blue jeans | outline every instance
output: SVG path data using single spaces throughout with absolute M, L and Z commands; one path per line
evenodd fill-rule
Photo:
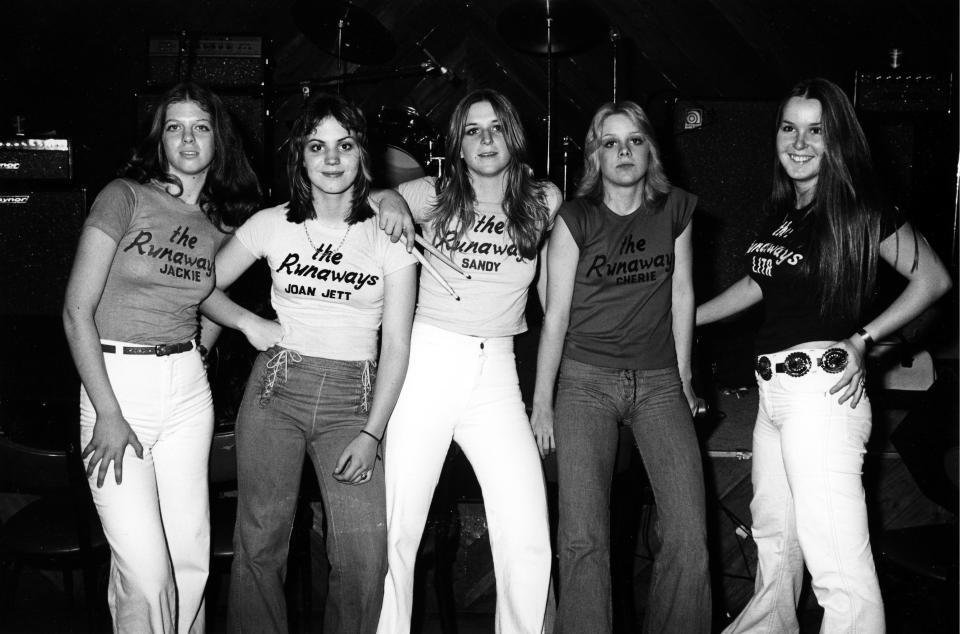
M 361 485 L 342 484 L 332 477 L 335 463 L 347 444 L 359 434 L 367 419 L 374 372 L 371 362 L 342 361 L 303 356 L 287 351 L 278 359 L 279 346 L 260 354 L 253 367 L 237 420 L 238 514 L 234 537 L 235 551 L 230 586 L 228 630 L 236 632 L 288 632 L 283 590 L 290 534 L 296 509 L 304 454 L 309 455 L 317 475 L 327 520 L 326 545 L 330 566 L 329 586 L 323 631 L 333 634 L 375 632 L 381 606 L 386 565 L 386 525 L 383 469 L 374 469 L 371 480 Z M 272 359 L 283 362 L 275 373 L 266 365 Z
M 643 632 L 690 634 L 711 631 L 711 591 L 709 581 L 702 461 L 690 413 L 676 367 L 654 370 L 627 370 L 595 366 L 563 358 L 560 369 L 555 419 L 559 488 L 559 517 L 560 599 L 556 632 L 593 634 L 613 631 L 610 564 L 610 495 L 618 437 L 618 425 L 630 425 L 652 487 L 657 506 L 657 532 L 661 546 L 655 557 Z

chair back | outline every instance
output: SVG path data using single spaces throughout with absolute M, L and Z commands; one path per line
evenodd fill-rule
M 233 428 L 215 433 L 213 437 L 209 462 L 209 478 L 211 483 L 216 484 L 230 483 L 237 479 L 236 447 L 236 438 Z
M 11 492 L 42 494 L 65 490 L 75 485 L 78 479 L 79 473 L 71 473 L 71 457 L 67 451 L 36 448 L 17 443 L 4 436 L 0 436 L 0 487 Z

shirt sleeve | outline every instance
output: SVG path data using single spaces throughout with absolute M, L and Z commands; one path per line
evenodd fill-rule
M 576 200 L 563 203 L 558 212 L 557 216 L 563 219 L 575 242 L 580 249 L 583 245 L 584 235 L 583 219 L 584 213 L 583 206 L 579 201 Z
M 385 252 L 383 260 L 383 275 L 386 276 L 396 271 L 416 263 L 416 259 L 414 255 L 408 252 L 401 242 L 392 243 L 386 235 L 379 231 L 378 233 L 386 243 Z
M 678 188 L 673 188 L 670 195 L 676 197 L 673 212 L 674 216 L 674 239 L 678 238 L 690 223 L 699 198 L 695 195 Z
M 396 188 L 408 204 L 414 219 L 417 224 L 423 223 L 435 206 L 436 202 L 435 179 L 431 177 L 423 177 L 402 183 Z
M 99 193 L 92 206 L 89 214 L 84 224 L 101 230 L 118 243 L 130 226 L 136 205 L 136 194 L 131 183 L 120 178 L 111 182 Z
M 267 254 L 269 242 L 278 219 L 278 214 L 285 214 L 283 207 L 266 209 L 256 213 L 237 229 L 234 235 L 238 241 L 256 257 L 261 258 Z
M 882 215 L 880 225 L 880 240 L 882 241 L 889 237 L 907 222 L 906 216 L 899 207 L 893 206 Z

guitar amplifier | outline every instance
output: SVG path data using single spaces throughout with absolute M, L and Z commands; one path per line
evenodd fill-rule
M 66 139 L 44 138 L 39 139 L 19 137 L 10 139 L 0 139 L 0 181 L 70 181 L 73 177 L 73 150 L 71 142 Z
M 855 80 L 854 105 L 860 110 L 876 112 L 904 113 L 909 112 L 950 112 L 953 106 L 953 74 L 936 74 L 928 73 L 906 74 L 893 72 L 885 73 L 870 73 L 857 71 Z
M 148 47 L 148 61 L 149 83 L 154 86 L 172 85 L 182 81 L 195 81 L 214 89 L 259 87 L 264 84 L 266 60 L 264 55 L 263 38 L 259 36 L 223 35 L 203 35 L 195 36 L 171 34 L 150 36 Z

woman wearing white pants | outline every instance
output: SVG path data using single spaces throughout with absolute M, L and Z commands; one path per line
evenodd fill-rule
M 544 485 L 539 456 L 521 398 L 513 351 L 513 336 L 526 330 L 524 310 L 543 238 L 561 199 L 558 190 L 551 183 L 533 181 L 523 161 L 526 143 L 516 110 L 502 95 L 493 91 L 477 91 L 463 98 L 450 119 L 444 173 L 436 184 L 430 177 L 403 184 L 399 188 L 428 239 L 470 275 L 446 275 L 452 293 L 430 275 L 421 274 L 407 378 L 388 426 L 385 450 L 389 566 L 378 632 L 384 634 L 409 632 L 415 560 L 433 494 L 451 441 L 456 441 L 472 465 L 482 489 L 497 583 L 496 632 L 539 634 L 542 627 L 548 592 L 551 557 Z M 431 255 L 436 267 L 447 269 Z
M 68 285 L 63 313 L 66 336 L 81 380 L 81 439 L 88 480 L 112 554 L 108 598 L 115 632 L 203 632 L 203 596 L 209 564 L 209 520 L 207 489 L 207 464 L 213 427 L 212 400 L 199 350 L 198 305 L 214 289 L 214 256 L 229 232 L 258 206 L 259 187 L 220 99 L 195 84 L 181 84 L 166 92 L 155 114 L 149 135 L 124 172 L 124 178 L 113 181 L 98 196 L 85 223 Z
M 753 438 L 752 536 L 757 546 L 758 562 L 754 596 L 725 631 L 729 634 L 798 632 L 796 612 L 805 564 L 811 573 L 811 587 L 824 611 L 820 632 L 884 632 L 883 604 L 871 551 L 861 470 L 871 427 L 871 411 L 865 388 L 864 353 L 873 339 L 891 334 L 914 318 L 950 288 L 950 277 L 929 245 L 884 202 L 873 168 L 867 143 L 850 101 L 836 84 L 816 77 L 797 83 L 780 105 L 775 141 L 775 176 L 763 226 L 743 257 L 748 275 L 697 309 L 697 325 L 718 321 L 762 301 L 766 317 L 756 337 L 756 374 L 760 403 Z M 876 314 L 869 305 L 880 259 L 895 269 L 908 282 L 899 297 Z

